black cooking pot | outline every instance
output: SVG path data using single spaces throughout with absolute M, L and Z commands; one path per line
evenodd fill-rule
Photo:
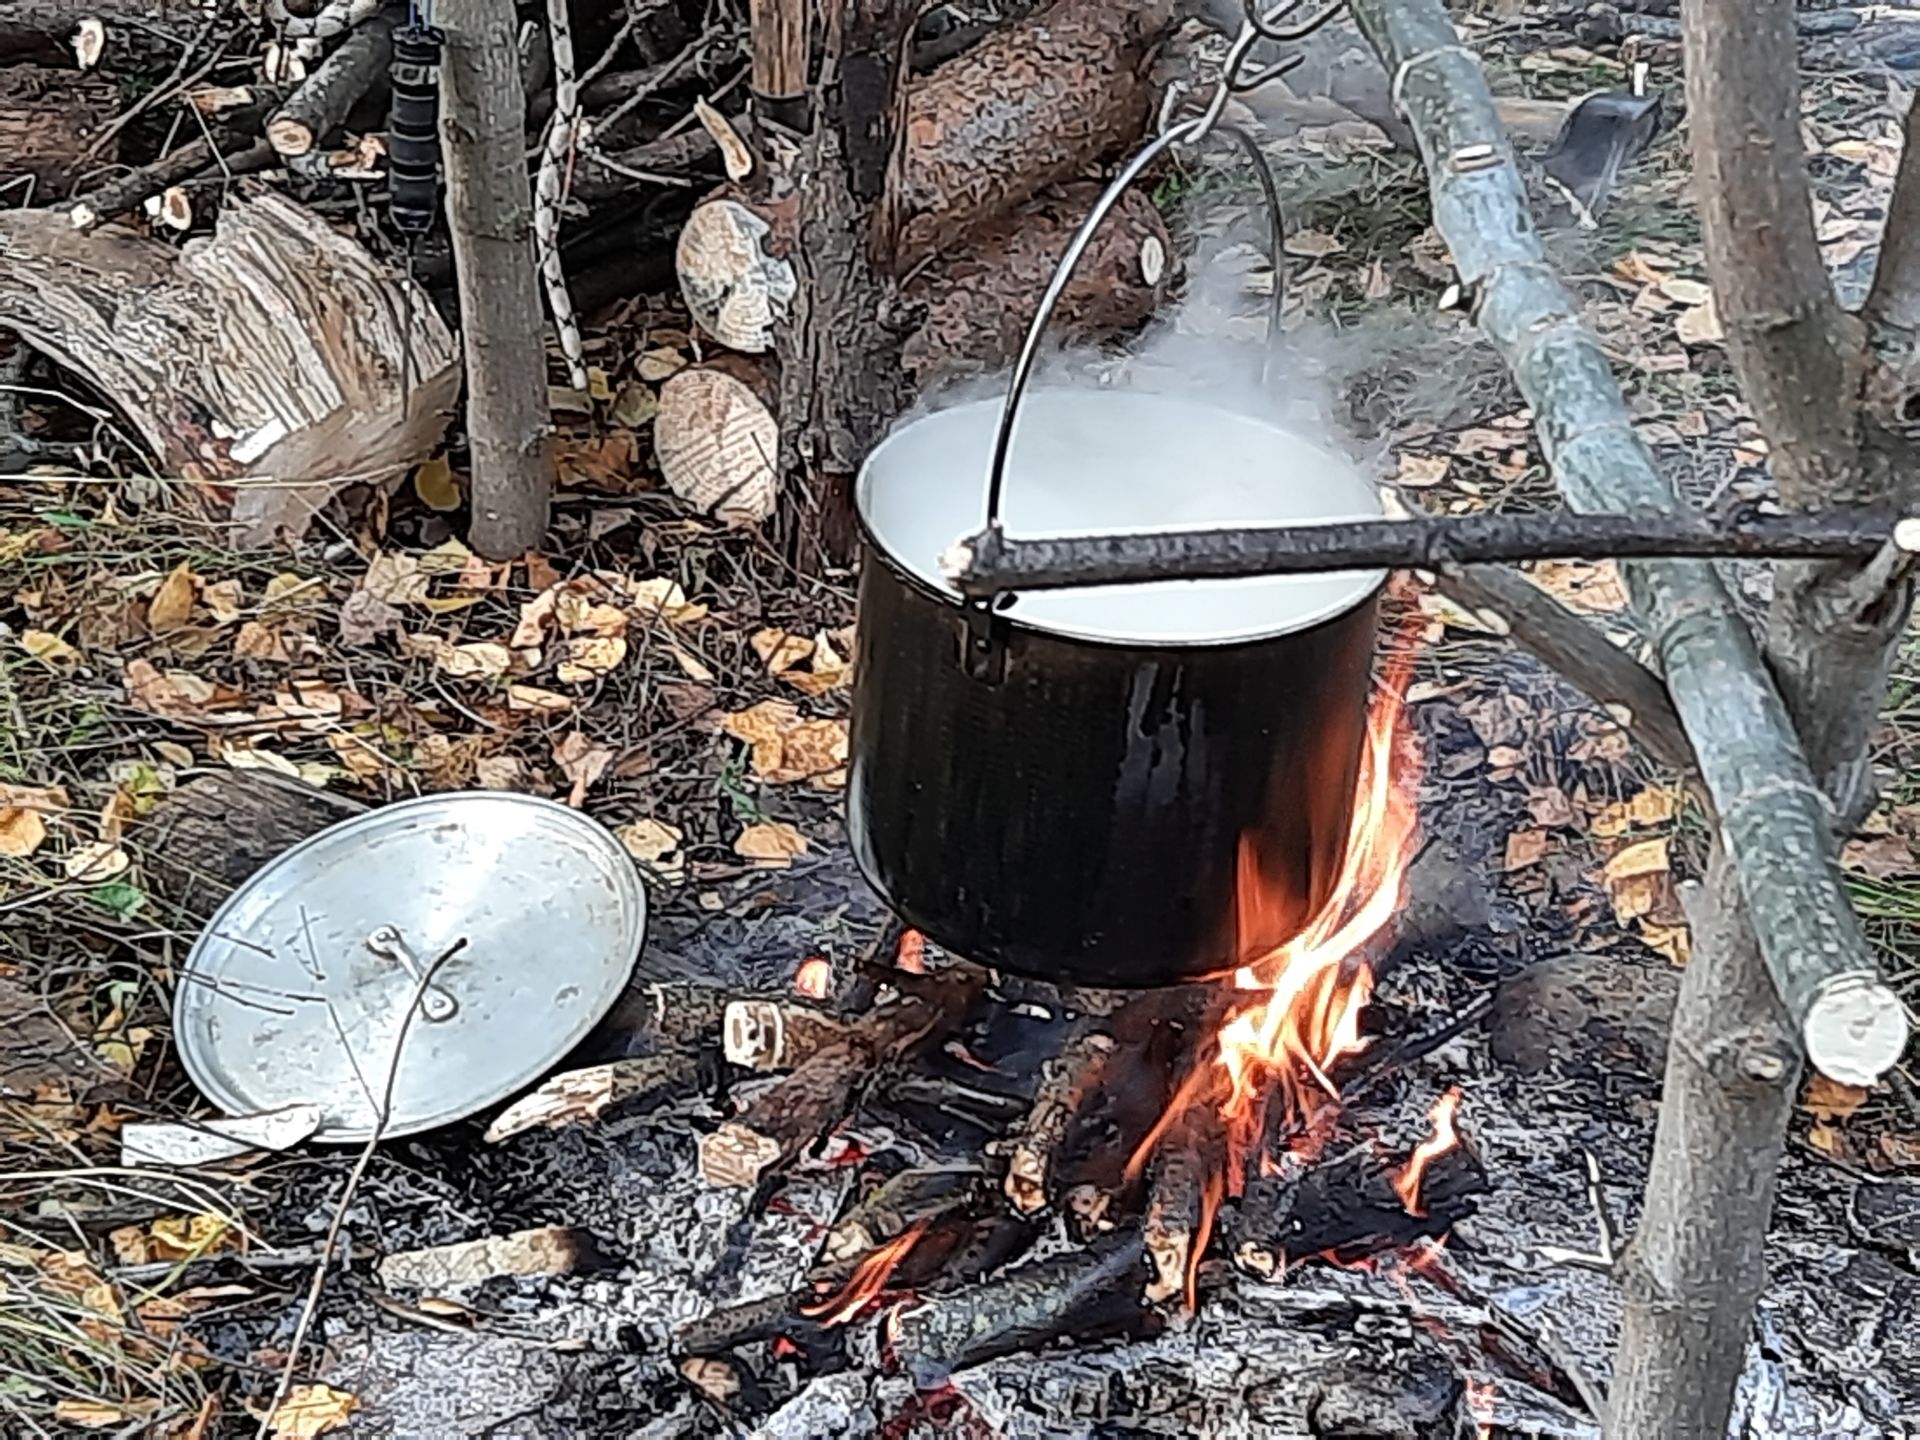
M 1299 933 L 1331 895 L 1345 850 L 1365 733 L 1381 571 L 1048 590 L 966 605 L 943 577 L 939 556 L 985 518 L 1014 532 L 1055 534 L 1269 525 L 1379 516 L 1380 496 L 1347 462 L 1264 419 L 1199 399 L 1107 389 L 1024 391 L 1041 331 L 1071 267 L 1114 198 L 1177 131 L 1161 139 L 1125 170 L 1080 231 L 1043 301 L 1005 399 L 957 405 L 904 423 L 868 457 L 854 495 L 863 534 L 849 780 L 849 826 L 862 871 L 900 917 L 954 954 L 1054 982 L 1136 988 L 1213 975 L 1254 959 Z

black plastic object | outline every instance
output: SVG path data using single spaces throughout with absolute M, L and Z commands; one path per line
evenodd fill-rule
M 433 26 L 414 24 L 395 30 L 393 37 L 393 59 L 390 67 L 391 99 L 387 137 L 390 187 L 389 212 L 396 229 L 413 236 L 431 231 L 439 213 L 439 65 L 445 42 L 445 33 Z

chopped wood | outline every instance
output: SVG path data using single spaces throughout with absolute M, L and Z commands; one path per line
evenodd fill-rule
M 1062 186 L 1026 202 L 1011 214 L 989 221 L 963 243 L 948 249 L 905 284 L 903 300 L 926 307 L 925 319 L 903 347 L 903 362 L 922 388 L 944 375 L 1000 370 L 1016 356 L 1039 303 L 1071 239 L 1103 193 L 1101 184 L 1086 182 Z M 1172 242 L 1152 201 L 1136 189 L 1127 192 L 1096 233 L 1054 311 L 1053 331 L 1068 341 L 1101 337 L 1138 326 L 1152 316 L 1173 277 Z
M 208 503 L 226 506 L 234 543 L 252 547 L 301 533 L 334 491 L 350 483 L 396 485 L 439 441 L 461 380 L 452 338 L 424 291 L 376 261 L 358 244 L 284 196 L 244 185 L 219 215 L 213 235 L 180 246 L 118 228 L 77 231 L 66 214 L 24 210 L 0 213 L 0 324 L 89 382 L 124 414 L 163 472 L 198 482 Z M 411 394 L 401 390 L 402 352 L 410 352 Z
M 844 1039 L 849 1026 L 812 1006 L 784 999 L 751 999 L 728 1002 L 723 1019 L 723 1051 L 727 1062 L 752 1070 L 765 1071 L 791 1069 L 828 1046 Z
M 906 89 L 904 133 L 886 189 L 897 223 L 891 255 L 898 275 L 958 242 L 968 231 L 1008 213 L 1049 185 L 1084 174 L 1105 156 L 1133 148 L 1151 121 L 1156 97 L 1149 73 L 1152 56 L 1172 23 L 1172 6 L 1164 0 L 1118 7 L 1107 0 L 1064 0 L 1000 30 Z
M 376 15 L 359 24 L 281 105 L 265 126 L 266 137 L 278 153 L 291 159 L 305 156 L 340 128 L 358 102 L 385 83 L 392 56 L 392 23 L 386 16 Z
M 1086 1249 L 1016 1267 L 986 1282 L 942 1294 L 894 1312 L 888 1321 L 893 1355 L 921 1389 L 942 1385 L 953 1372 L 992 1358 L 1039 1348 L 1066 1335 L 1083 1338 L 1151 1330 L 1155 1317 L 1142 1298 L 1146 1270 L 1143 1241 L 1137 1231 L 1103 1238 Z
M 1103 1029 L 1104 1016 L 1086 1021 L 1070 1035 L 1060 1054 L 1045 1065 L 1041 1084 L 1022 1133 L 1013 1150 L 1004 1182 L 1004 1193 L 1016 1212 L 1025 1215 L 1037 1214 L 1048 1205 L 1050 1176 L 1053 1164 L 1090 1092 L 1100 1085 L 1115 1048 L 1114 1038 Z
M 262 140 L 224 152 L 212 139 L 202 136 L 72 199 L 64 211 L 75 229 L 88 229 L 142 208 L 149 199 L 218 167 L 223 176 L 255 173 L 274 157 L 270 144 Z
M 252 132 L 262 129 L 291 93 L 291 87 L 264 81 L 236 86 L 202 86 L 189 91 L 187 99 L 194 109 L 204 119 L 232 130 Z
M 807 0 L 750 0 L 750 26 L 752 42 L 751 89 L 758 100 L 789 103 L 803 99 L 806 92 L 809 51 L 808 17 L 812 7 Z
M 382 1285 L 391 1288 L 402 1286 L 436 1291 L 462 1284 L 473 1284 L 498 1276 L 558 1276 L 575 1274 L 605 1263 L 589 1232 L 578 1227 L 546 1226 L 480 1239 L 393 1253 L 383 1258 L 376 1269 Z
M 923 995 L 897 993 L 861 1017 L 841 1040 L 821 1050 L 757 1098 L 736 1118 L 701 1140 L 699 1169 L 709 1185 L 754 1186 L 769 1170 L 786 1165 L 835 1128 L 846 1115 L 857 1092 L 873 1078 L 876 1068 L 905 1054 L 930 1035 L 942 1020 L 957 1013 L 985 981 L 984 973 L 967 966 L 946 977 L 946 1003 Z
M 95 138 L 112 120 L 120 108 L 119 86 L 101 77 L 28 65 L 0 68 L 0 186 L 15 196 L 25 194 L 9 184 L 31 176 L 40 201 L 65 198 L 66 190 L 92 166 L 111 166 L 117 158 L 117 143 L 111 141 L 96 154 L 88 153 Z
M 491 1122 L 482 1138 L 487 1143 L 498 1143 L 532 1129 L 554 1129 L 598 1118 L 613 1107 L 653 1096 L 664 1090 L 691 1088 L 699 1076 L 699 1053 L 691 1049 L 669 1049 L 657 1054 L 624 1058 L 552 1076 L 531 1093 L 512 1103 Z
M 773 348 L 773 327 L 787 316 L 798 288 L 792 264 L 776 252 L 785 248 L 776 240 L 774 223 L 742 199 L 723 196 L 702 202 L 689 216 L 676 244 L 676 270 L 683 299 L 696 322 L 722 344 L 744 353 L 764 354 Z
M 85 25 L 98 28 L 119 39 L 138 33 L 133 21 L 144 27 L 173 20 L 185 22 L 204 17 L 210 7 L 198 0 L 12 0 L 0 9 L 0 64 L 23 60 L 52 65 L 85 65 L 74 41 Z
M 778 469 L 779 426 L 772 409 L 776 392 L 769 367 L 743 356 L 721 356 L 678 372 L 662 386 L 654 429 L 655 456 L 669 489 L 703 513 L 712 514 L 730 524 L 757 524 L 773 514 L 780 487 Z

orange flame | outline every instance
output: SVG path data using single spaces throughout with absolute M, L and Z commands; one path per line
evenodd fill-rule
M 825 957 L 813 956 L 803 961 L 797 970 L 794 979 L 794 988 L 797 993 L 811 999 L 824 999 L 829 994 L 832 976 L 832 965 Z
M 900 1235 L 880 1246 L 862 1260 L 845 1286 L 827 1299 L 798 1307 L 802 1315 L 819 1320 L 828 1327 L 843 1325 L 854 1318 L 872 1301 L 882 1293 L 892 1272 L 925 1232 L 930 1222 L 924 1217 Z
M 1209 1244 L 1222 1199 L 1224 1186 L 1223 1175 L 1217 1170 L 1210 1172 L 1203 1190 L 1200 1219 L 1195 1229 L 1188 1259 L 1185 1280 L 1185 1302 L 1189 1314 L 1197 1311 L 1199 1269 Z
M 926 970 L 924 955 L 925 938 L 919 931 L 908 929 L 902 933 L 896 951 L 896 964 L 899 969 L 913 974 L 924 974 Z
M 1395 756 L 1408 742 L 1402 731 L 1407 663 L 1403 657 L 1389 673 L 1370 714 L 1346 848 L 1331 898 L 1296 937 L 1236 972 L 1233 983 L 1241 991 L 1263 992 L 1230 1016 L 1219 1034 L 1220 1108 L 1227 1123 L 1233 1175 L 1240 1173 L 1249 1148 L 1258 1142 L 1269 1097 L 1277 1100 L 1296 1129 L 1311 1120 L 1315 1087 L 1338 1098 L 1327 1072 L 1335 1060 L 1364 1047 L 1359 1021 L 1371 994 L 1372 973 L 1355 955 L 1389 924 L 1404 902 L 1405 877 L 1417 840 L 1416 804 L 1411 785 L 1396 784 Z M 1243 912 L 1261 904 L 1255 854 L 1242 846 L 1241 889 Z
M 1426 1213 L 1421 1201 L 1421 1187 L 1426 1171 L 1435 1159 L 1458 1146 L 1460 1142 L 1454 1123 L 1462 1092 L 1456 1087 L 1447 1091 L 1433 1106 L 1429 1116 L 1434 1130 L 1415 1150 L 1394 1183 L 1403 1205 L 1409 1214 L 1418 1217 Z

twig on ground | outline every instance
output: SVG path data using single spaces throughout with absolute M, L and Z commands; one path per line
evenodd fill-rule
M 314 1271 L 274 1394 L 260 1418 L 257 1440 L 267 1440 L 273 1433 L 273 1421 L 291 1391 L 301 1350 L 317 1314 L 326 1279 L 351 1204 L 386 1131 L 400 1062 L 413 1021 L 439 969 L 467 946 L 469 940 L 462 936 L 421 969 L 398 1023 L 376 1103 L 372 1131 L 348 1174 L 320 1249 Z

